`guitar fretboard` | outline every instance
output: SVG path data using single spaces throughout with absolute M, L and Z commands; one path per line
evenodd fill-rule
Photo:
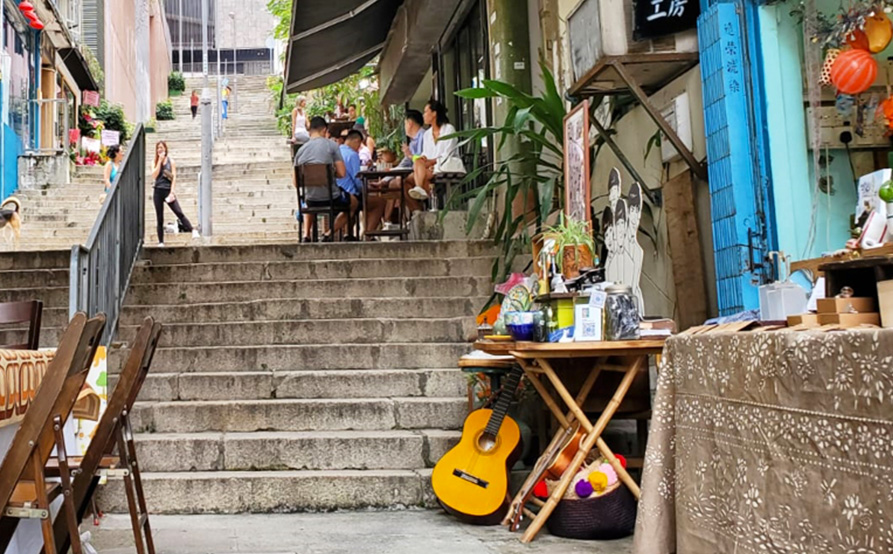
M 491 416 L 485 429 L 485 433 L 493 437 L 497 436 L 501 426 L 509 408 L 519 384 L 523 370 L 519 366 L 515 366 L 510 373 L 503 385 L 502 391 L 496 404 L 493 408 Z

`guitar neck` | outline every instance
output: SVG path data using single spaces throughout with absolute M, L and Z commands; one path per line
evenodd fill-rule
M 497 435 L 513 399 L 517 388 L 520 383 L 521 376 L 523 371 L 519 366 L 515 366 L 509 374 L 504 384 L 498 400 L 492 411 L 492 414 L 486 427 L 485 432 L 490 435 L 495 437 Z

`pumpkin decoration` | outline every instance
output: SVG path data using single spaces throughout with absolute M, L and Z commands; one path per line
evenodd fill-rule
M 878 53 L 885 49 L 889 44 L 893 35 L 893 22 L 882 12 L 878 12 L 866 18 L 863 29 L 863 33 L 866 38 L 868 46 L 868 50 L 873 53 Z
M 878 68 L 877 62 L 867 50 L 853 49 L 841 53 L 833 63 L 831 71 L 831 81 L 842 94 L 858 94 L 868 89 L 874 82 L 877 76 Z
M 882 115 L 885 121 L 887 128 L 893 130 L 893 96 L 890 96 L 881 102 L 878 108 L 878 115 Z
M 861 29 L 856 29 L 846 35 L 846 43 L 854 49 L 868 51 L 870 47 L 869 40 L 865 32 Z
M 824 86 L 829 86 L 832 84 L 831 79 L 831 70 L 835 61 L 841 52 L 841 50 L 837 48 L 829 48 L 826 54 L 821 73 L 820 84 Z

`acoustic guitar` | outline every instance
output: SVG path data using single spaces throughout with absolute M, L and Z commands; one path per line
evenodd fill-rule
M 488 525 L 499 523 L 508 510 L 510 499 L 508 493 L 508 473 L 521 454 L 520 430 L 517 423 L 506 414 L 519 384 L 522 371 L 520 367 L 515 367 L 507 378 L 501 394 L 493 409 L 482 409 L 472 412 L 465 421 L 460 442 L 437 462 L 432 473 L 432 484 L 435 495 L 446 511 L 470 523 Z

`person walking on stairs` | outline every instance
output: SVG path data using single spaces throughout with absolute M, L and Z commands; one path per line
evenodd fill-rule
M 194 119 L 196 118 L 198 110 L 200 100 L 196 90 L 193 90 L 191 95 L 190 102 L 192 117 Z
M 192 225 L 181 209 L 175 194 L 176 174 L 176 165 L 170 157 L 167 145 L 164 141 L 159 141 L 156 145 L 156 150 L 152 173 L 154 181 L 153 201 L 155 207 L 159 247 L 164 247 L 164 204 L 167 203 L 177 218 L 181 227 L 192 234 L 193 238 L 199 238 L 198 232 Z
M 124 157 L 122 149 L 119 145 L 113 145 L 108 148 L 107 155 L 109 159 L 104 168 L 103 180 L 104 184 L 104 191 L 100 198 L 100 204 L 104 204 L 107 195 L 118 176 L 120 165 Z

